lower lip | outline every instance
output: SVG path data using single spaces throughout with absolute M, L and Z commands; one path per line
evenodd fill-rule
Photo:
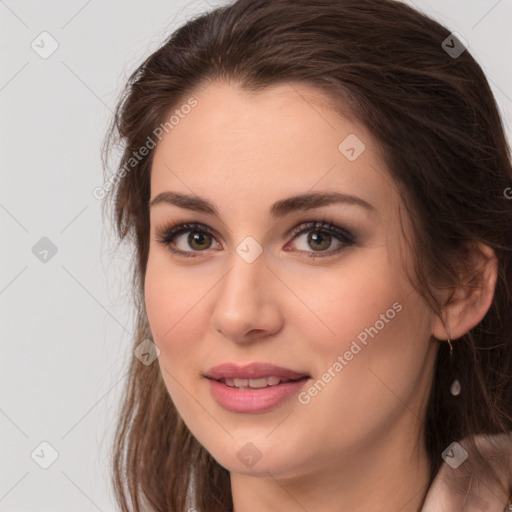
M 297 394 L 310 378 L 305 378 L 259 389 L 249 390 L 240 390 L 236 388 L 230 387 L 225 384 L 209 378 L 213 397 L 222 407 L 231 412 L 246 413 L 252 413 L 265 412 L 272 409 L 285 401 L 292 395 Z

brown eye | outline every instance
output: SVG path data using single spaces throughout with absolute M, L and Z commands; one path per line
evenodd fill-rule
M 195 257 L 198 252 L 206 251 L 211 248 L 214 239 L 213 235 L 206 226 L 199 224 L 191 223 L 193 224 L 182 224 L 175 226 L 169 226 L 163 229 L 161 234 L 157 236 L 156 241 L 168 247 L 172 254 Z M 182 247 L 175 248 L 180 242 Z M 183 241 L 177 240 L 183 237 Z M 186 240 L 184 237 L 188 233 Z
M 203 250 L 208 249 L 211 245 L 211 240 L 212 236 L 207 233 L 196 231 L 197 232 L 191 231 L 187 238 L 187 242 L 190 247 L 199 250 Z
M 328 249 L 331 244 L 332 238 L 330 234 L 322 234 L 322 232 L 310 232 L 307 239 L 308 243 L 314 250 L 318 250 L 322 251 Z
M 321 222 L 311 222 L 293 229 L 294 240 L 299 239 L 306 234 L 308 235 L 306 239 L 304 248 L 299 248 L 299 252 L 304 252 L 308 257 L 313 258 L 332 256 L 340 252 L 344 247 L 353 245 L 355 242 L 355 237 L 349 232 L 334 225 Z M 338 241 L 338 247 L 328 251 L 333 241 Z

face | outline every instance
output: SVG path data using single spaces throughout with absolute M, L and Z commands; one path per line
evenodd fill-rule
M 220 464 L 232 472 L 254 475 L 294 476 L 331 470 L 343 460 L 353 465 L 370 454 L 415 445 L 420 429 L 432 376 L 435 352 L 431 339 L 433 320 L 430 310 L 406 278 L 413 264 L 404 235 L 410 234 L 409 220 L 399 213 L 402 202 L 380 156 L 376 142 L 364 127 L 327 109 L 320 92 L 300 84 L 275 86 L 253 95 L 223 83 L 214 83 L 194 96 L 195 102 L 156 146 L 151 174 L 150 246 L 145 283 L 145 304 L 154 341 L 160 350 L 158 362 L 168 392 L 190 431 Z M 225 370 L 211 371 L 226 362 L 242 368 Z M 253 363 L 266 363 L 280 368 L 247 367 Z M 171 233 L 171 226 L 183 228 Z

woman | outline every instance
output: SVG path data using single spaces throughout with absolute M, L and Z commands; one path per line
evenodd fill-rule
M 441 478 L 450 470 L 471 476 L 464 490 L 476 510 L 490 501 L 502 511 L 511 490 L 507 470 L 493 442 L 507 438 L 512 426 L 512 310 L 512 203 L 506 195 L 512 184 L 510 156 L 496 104 L 482 70 L 459 39 L 441 25 L 400 2 L 385 0 L 241 0 L 194 19 L 175 32 L 131 77 L 116 114 L 106 152 L 117 139 L 124 145 L 118 173 L 107 181 L 118 237 L 134 242 L 133 284 L 137 308 L 137 327 L 127 392 L 118 425 L 113 465 L 115 492 L 122 510 L 201 511 L 344 510 L 416 511 L 428 506 L 447 511 L 461 490 Z

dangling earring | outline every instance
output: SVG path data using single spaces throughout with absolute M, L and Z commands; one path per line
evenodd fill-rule
M 450 393 L 454 396 L 458 396 L 459 395 L 461 391 L 461 387 L 460 383 L 458 379 L 455 379 L 452 384 L 450 389 Z M 453 348 L 450 339 L 447 339 L 448 342 L 450 350 L 450 362 L 452 357 L 453 352 Z

